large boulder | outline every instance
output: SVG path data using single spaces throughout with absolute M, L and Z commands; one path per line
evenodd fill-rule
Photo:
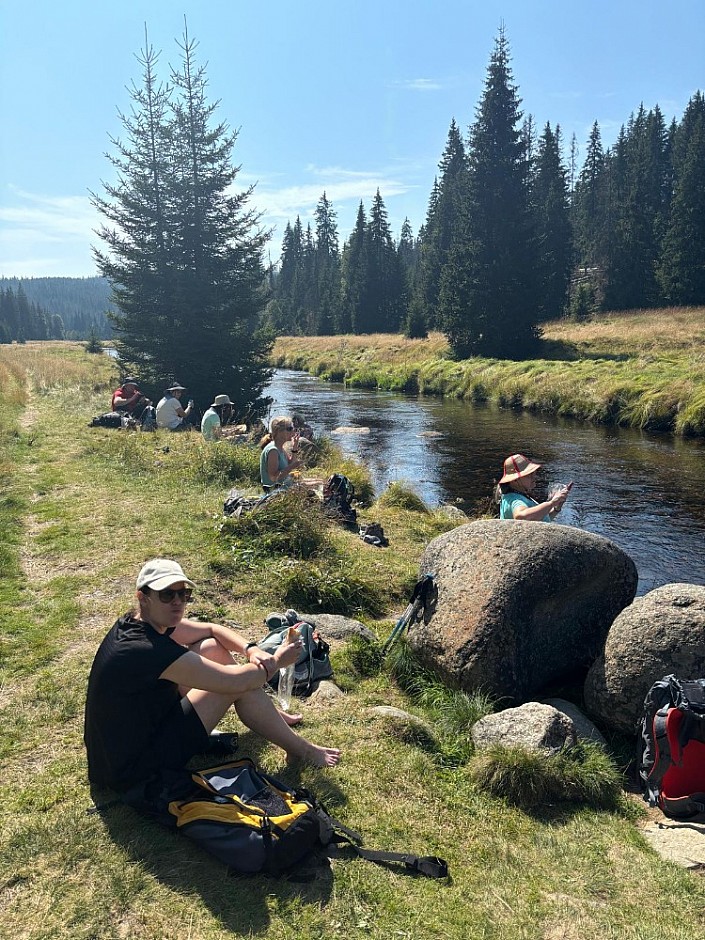
M 677 583 L 663 586 L 637 599 L 618 616 L 609 631 L 603 652 L 591 668 L 586 679 L 584 694 L 588 710 L 608 728 L 632 734 L 641 715 L 645 696 L 655 681 L 671 673 L 682 679 L 705 677 L 705 586 Z
M 420 567 L 422 572 L 434 572 L 438 593 L 436 603 L 418 626 L 409 631 L 410 642 L 424 664 L 454 686 L 470 691 L 478 689 L 514 701 L 526 701 L 550 682 L 587 667 L 597 657 L 614 617 L 634 598 L 637 582 L 636 566 L 622 550 L 605 538 L 565 526 L 532 522 L 485 520 L 460 526 L 434 540 L 425 548 Z

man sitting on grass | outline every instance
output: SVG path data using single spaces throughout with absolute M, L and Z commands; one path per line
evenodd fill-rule
M 145 563 L 137 578 L 137 608 L 117 620 L 99 647 L 89 677 L 85 716 L 84 739 L 87 751 L 89 780 L 94 787 L 124 792 L 158 776 L 162 770 L 180 770 L 194 755 L 207 752 L 213 743 L 210 734 L 232 704 L 244 724 L 284 750 L 290 759 L 301 759 L 320 767 L 332 767 L 339 762 L 340 750 L 312 744 L 289 727 L 296 719 L 279 712 L 263 688 L 279 668 L 295 663 L 300 652 L 301 640 L 283 644 L 274 654 L 268 654 L 226 626 L 184 619 L 184 611 L 194 586 L 177 562 L 158 558 Z M 247 659 L 246 665 L 234 664 L 232 652 Z
M 122 383 L 113 393 L 111 403 L 112 411 L 137 416 L 141 406 L 146 406 L 152 404 L 142 393 L 138 387 L 136 378 L 129 376 L 124 379 Z

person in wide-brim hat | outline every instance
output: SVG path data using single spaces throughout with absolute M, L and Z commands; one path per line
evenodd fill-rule
M 223 425 L 227 424 L 232 416 L 233 403 L 227 394 L 217 394 L 213 402 L 204 414 L 201 423 L 201 430 L 204 440 L 213 441 L 222 439 L 223 435 Z
M 500 518 L 521 521 L 541 521 L 550 522 L 561 510 L 568 496 L 568 488 L 561 489 L 553 496 L 542 502 L 538 502 L 533 495 L 536 485 L 536 474 L 542 465 L 531 460 L 524 455 L 517 453 L 506 458 L 503 465 L 503 475 L 500 479 L 495 492 L 495 498 L 500 504 Z
M 188 422 L 188 418 L 193 408 L 193 402 L 189 402 L 185 410 L 180 403 L 181 395 L 186 388 L 179 383 L 174 381 L 166 390 L 164 396 L 156 406 L 156 419 L 157 427 L 174 431 L 180 431 L 189 430 L 191 426 Z

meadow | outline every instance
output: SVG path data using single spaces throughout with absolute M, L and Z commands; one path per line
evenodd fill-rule
M 265 635 L 264 615 L 287 606 L 347 613 L 364 621 L 382 641 L 406 603 L 427 541 L 456 524 L 396 487 L 374 498 L 364 467 L 342 462 L 331 444 L 321 446 L 312 474 L 343 468 L 366 501 L 359 516 L 382 523 L 392 545 L 382 551 L 366 544 L 293 498 L 267 517 L 225 521 L 220 508 L 231 485 L 256 490 L 257 450 L 223 443 L 208 447 L 197 435 L 144 434 L 87 427 L 91 416 L 105 410 L 117 375 L 109 357 L 90 356 L 77 344 L 0 345 L 0 680 L 2 787 L 0 831 L 0 936 L 34 939 L 222 940 L 227 937 L 308 938 L 476 938 L 566 940 L 691 938 L 705 933 L 705 887 L 701 877 L 657 858 L 638 829 L 645 816 L 636 797 L 622 791 L 625 757 L 586 751 L 551 769 L 502 753 L 477 760 L 469 739 L 470 725 L 493 704 L 446 689 L 418 670 L 402 641 L 384 662 L 375 643 L 349 642 L 334 649 L 335 678 L 346 695 L 328 703 L 301 702 L 308 737 L 343 749 L 343 761 L 333 772 L 284 765 L 283 755 L 248 733 L 241 733 L 241 750 L 290 783 L 303 782 L 345 823 L 364 832 L 366 846 L 443 856 L 450 865 L 450 881 L 436 882 L 357 860 L 336 860 L 310 882 L 234 877 L 186 841 L 120 807 L 92 815 L 81 734 L 86 681 L 94 652 L 111 623 L 131 605 L 135 572 L 153 554 L 177 558 L 198 585 L 190 615 L 235 622 L 253 640 Z M 373 710 L 378 705 L 396 705 L 418 717 L 418 724 L 382 716 Z M 233 714 L 224 727 L 242 732 Z
M 331 381 L 343 381 L 352 387 L 376 388 L 422 394 L 448 396 L 475 401 L 493 401 L 503 406 L 658 432 L 697 436 L 705 436 L 705 308 L 673 308 L 669 309 L 606 314 L 581 324 L 563 320 L 544 324 L 542 350 L 536 358 L 522 362 L 479 358 L 452 361 L 443 334 L 433 333 L 425 340 L 411 340 L 392 334 L 326 337 L 278 337 L 273 358 L 277 366 L 301 369 Z

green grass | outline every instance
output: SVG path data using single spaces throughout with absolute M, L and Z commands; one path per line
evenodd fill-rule
M 318 546 L 305 558 L 297 534 L 284 543 L 273 521 L 237 532 L 222 528 L 221 502 L 233 481 L 249 480 L 247 457 L 203 454 L 198 439 L 187 435 L 144 435 L 86 427 L 109 398 L 112 365 L 71 346 L 0 350 L 0 367 L 31 365 L 30 398 L 23 399 L 24 380 L 0 384 L 1 447 L 0 520 L 3 524 L 0 621 L 3 660 L 0 809 L 0 913 L 3 936 L 39 940 L 257 937 L 289 938 L 506 938 L 666 940 L 703 935 L 705 894 L 701 878 L 657 859 L 622 805 L 597 809 L 587 791 L 539 812 L 526 812 L 504 792 L 493 792 L 474 776 L 469 728 L 493 703 L 449 690 L 418 669 L 402 640 L 383 662 L 378 644 L 355 640 L 332 651 L 344 697 L 323 705 L 301 702 L 308 737 L 343 748 L 343 760 L 334 772 L 287 768 L 278 750 L 242 733 L 242 751 L 256 757 L 266 769 L 312 788 L 348 826 L 362 830 L 367 846 L 444 856 L 450 864 L 452 881 L 444 885 L 359 861 L 334 861 L 332 870 L 307 885 L 265 878 L 235 879 L 188 843 L 121 808 L 87 816 L 90 801 L 82 742 L 82 715 L 88 670 L 98 644 L 114 619 L 131 605 L 134 574 L 143 560 L 158 553 L 179 558 L 198 585 L 191 613 L 236 621 L 252 640 L 265 635 L 263 617 L 304 586 L 312 603 L 325 588 L 327 602 L 361 614 L 382 642 L 388 636 L 416 578 L 420 554 L 429 540 L 452 525 L 438 513 L 374 502 L 359 518 L 382 522 L 392 544 L 385 551 L 363 544 L 354 533 L 322 521 Z M 394 705 L 416 716 L 412 722 L 391 720 L 373 711 L 377 705 Z M 582 774 L 601 793 L 606 781 L 585 759 Z M 307 513 L 282 505 L 280 521 L 298 525 Z M 335 453 L 330 447 L 322 459 L 334 469 Z M 224 727 L 243 732 L 231 714 Z M 526 775 L 532 787 L 540 777 L 536 768 Z M 261 543 L 273 538 L 265 559 Z

